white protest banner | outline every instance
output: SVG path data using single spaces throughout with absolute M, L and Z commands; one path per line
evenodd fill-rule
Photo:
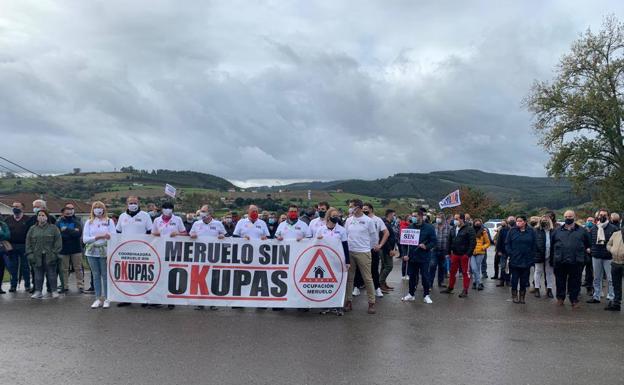
M 411 245 L 418 246 L 420 243 L 420 229 L 414 229 L 406 228 L 401 230 L 400 235 L 400 244 L 403 245 Z
M 166 184 L 165 187 L 165 191 L 164 189 L 165 194 L 173 198 L 175 198 L 176 194 L 176 188 L 169 184 Z
M 157 237 L 149 235 L 129 235 L 115 234 L 108 242 L 108 298 L 113 301 L 141 303 L 187 305 L 300 308 L 315 308 L 342 307 L 346 290 L 347 274 L 342 244 L 335 238 L 305 239 L 301 241 L 254 240 L 248 241 L 241 238 L 226 238 L 222 240 L 206 237 L 193 240 L 188 237 Z
M 456 190 L 448 195 L 441 201 L 439 203 L 440 209 L 456 207 L 461 205 L 460 190 Z

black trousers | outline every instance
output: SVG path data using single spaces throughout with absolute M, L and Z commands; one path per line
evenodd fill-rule
M 624 264 L 618 264 L 611 262 L 611 271 L 614 290 L 614 303 L 621 306 L 622 296 L 622 280 L 624 273 Z
M 557 299 L 563 300 L 566 298 L 566 294 L 568 295 L 571 303 L 577 303 L 581 287 L 582 272 L 583 270 L 584 264 L 580 263 L 578 264 L 560 264 L 555 266 L 554 271 L 556 282 L 556 295 Z

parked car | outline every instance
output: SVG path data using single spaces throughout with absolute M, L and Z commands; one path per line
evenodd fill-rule
M 494 239 L 502 223 L 502 220 L 498 219 L 491 219 L 484 223 L 485 228 L 487 228 L 489 232 L 490 238 Z

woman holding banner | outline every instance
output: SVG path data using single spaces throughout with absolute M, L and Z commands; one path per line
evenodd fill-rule
M 85 252 L 93 275 L 95 294 L 96 299 L 90 307 L 94 309 L 101 307 L 106 308 L 110 308 L 110 303 L 107 297 L 107 242 L 112 234 L 116 233 L 115 223 L 109 218 L 106 206 L 101 201 L 97 201 L 92 204 L 90 218 L 86 223 L 83 230 L 83 241 L 85 244 Z

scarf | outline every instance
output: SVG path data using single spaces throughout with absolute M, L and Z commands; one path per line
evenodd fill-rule
M 606 242 L 605 232 L 604 230 L 609 223 L 608 221 L 603 222 L 605 223 L 598 222 L 597 225 L 597 244 L 604 245 Z

